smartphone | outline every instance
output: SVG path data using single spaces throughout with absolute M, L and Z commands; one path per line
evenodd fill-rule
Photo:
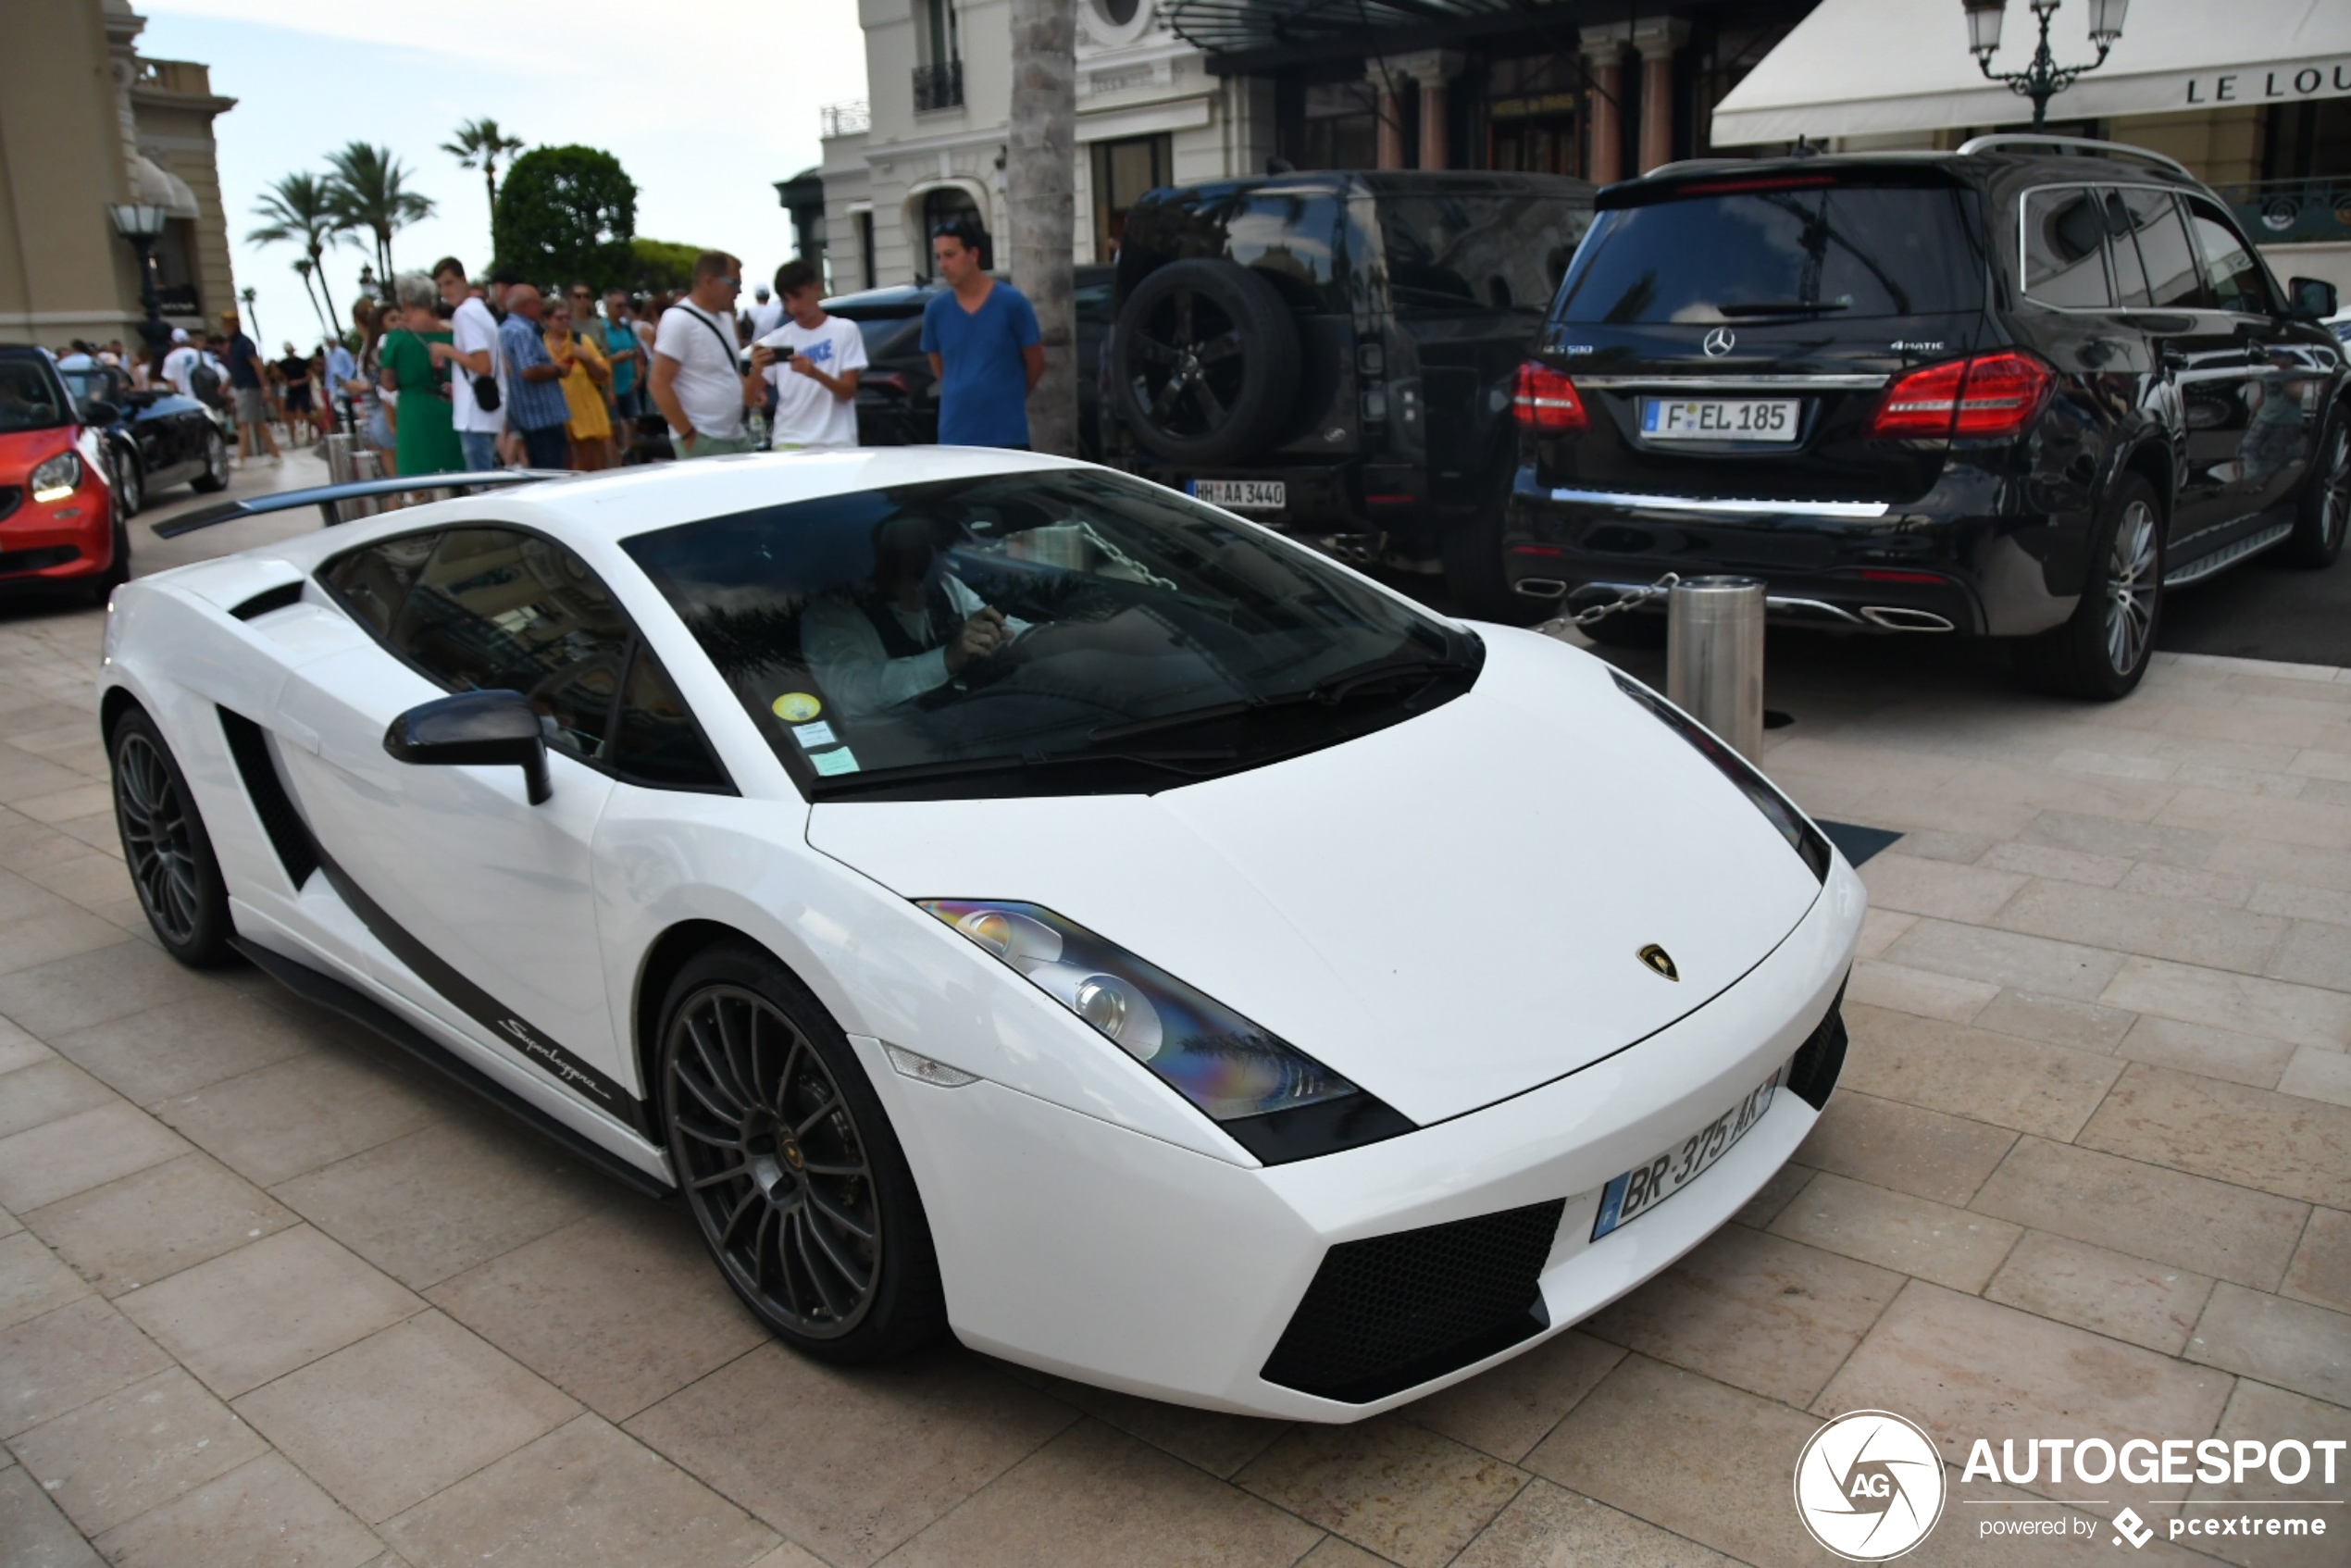
M 793 357 L 793 349 L 788 344 L 761 344 L 769 350 L 772 358 L 777 364 Z

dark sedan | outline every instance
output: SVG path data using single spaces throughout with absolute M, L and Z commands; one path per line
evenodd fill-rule
M 185 481 L 199 492 L 219 492 L 230 482 L 230 452 L 217 417 L 202 404 L 168 388 L 150 391 L 133 390 L 127 375 L 116 367 L 59 370 L 85 421 L 104 430 L 118 515 L 127 517 L 138 512 L 153 492 Z
M 860 378 L 857 404 L 859 440 L 863 445 L 931 444 L 937 442 L 938 408 L 934 379 L 921 345 L 921 318 L 927 303 L 944 288 L 934 281 L 875 289 L 824 301 L 826 313 L 857 323 L 864 340 L 869 367 Z M 1096 380 L 1099 350 L 1109 323 L 1113 268 L 1084 265 L 1074 269 L 1073 292 L 1076 317 L 1080 456 L 1098 460 L 1101 452 Z

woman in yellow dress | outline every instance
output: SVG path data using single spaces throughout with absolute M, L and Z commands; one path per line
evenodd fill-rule
M 565 371 L 561 383 L 570 416 L 567 424 L 572 468 L 582 471 L 603 469 L 609 466 L 611 428 L 603 387 L 610 380 L 609 364 L 590 337 L 574 335 L 569 306 L 561 303 L 550 303 L 543 340 L 552 361 Z

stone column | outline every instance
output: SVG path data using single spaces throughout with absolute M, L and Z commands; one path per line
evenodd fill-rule
M 1623 137 L 1622 103 L 1624 82 L 1621 63 L 1625 30 L 1621 27 L 1597 27 L 1582 29 L 1583 56 L 1590 81 L 1586 168 L 1593 183 L 1605 184 L 1623 178 Z
M 1644 174 L 1673 160 L 1673 57 L 1688 37 L 1688 24 L 1679 19 L 1645 19 L 1636 26 L 1632 39 L 1640 55 L 1643 73 L 1638 155 L 1638 168 Z
M 1462 71 L 1464 62 L 1462 55 L 1444 50 L 1426 50 L 1389 60 L 1390 70 L 1413 78 L 1420 89 L 1419 168 L 1438 170 L 1449 167 L 1449 154 L 1448 129 L 1449 104 L 1449 81 Z
M 1391 70 L 1383 70 L 1375 64 L 1366 74 L 1375 92 L 1376 110 L 1376 166 L 1381 169 L 1401 169 L 1408 167 L 1402 121 L 1403 107 L 1399 76 Z

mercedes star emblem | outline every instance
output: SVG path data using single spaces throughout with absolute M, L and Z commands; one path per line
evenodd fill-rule
M 1735 333 L 1728 327 L 1717 327 L 1709 331 L 1703 342 L 1703 350 L 1709 357 L 1719 357 L 1731 352 L 1735 344 Z

